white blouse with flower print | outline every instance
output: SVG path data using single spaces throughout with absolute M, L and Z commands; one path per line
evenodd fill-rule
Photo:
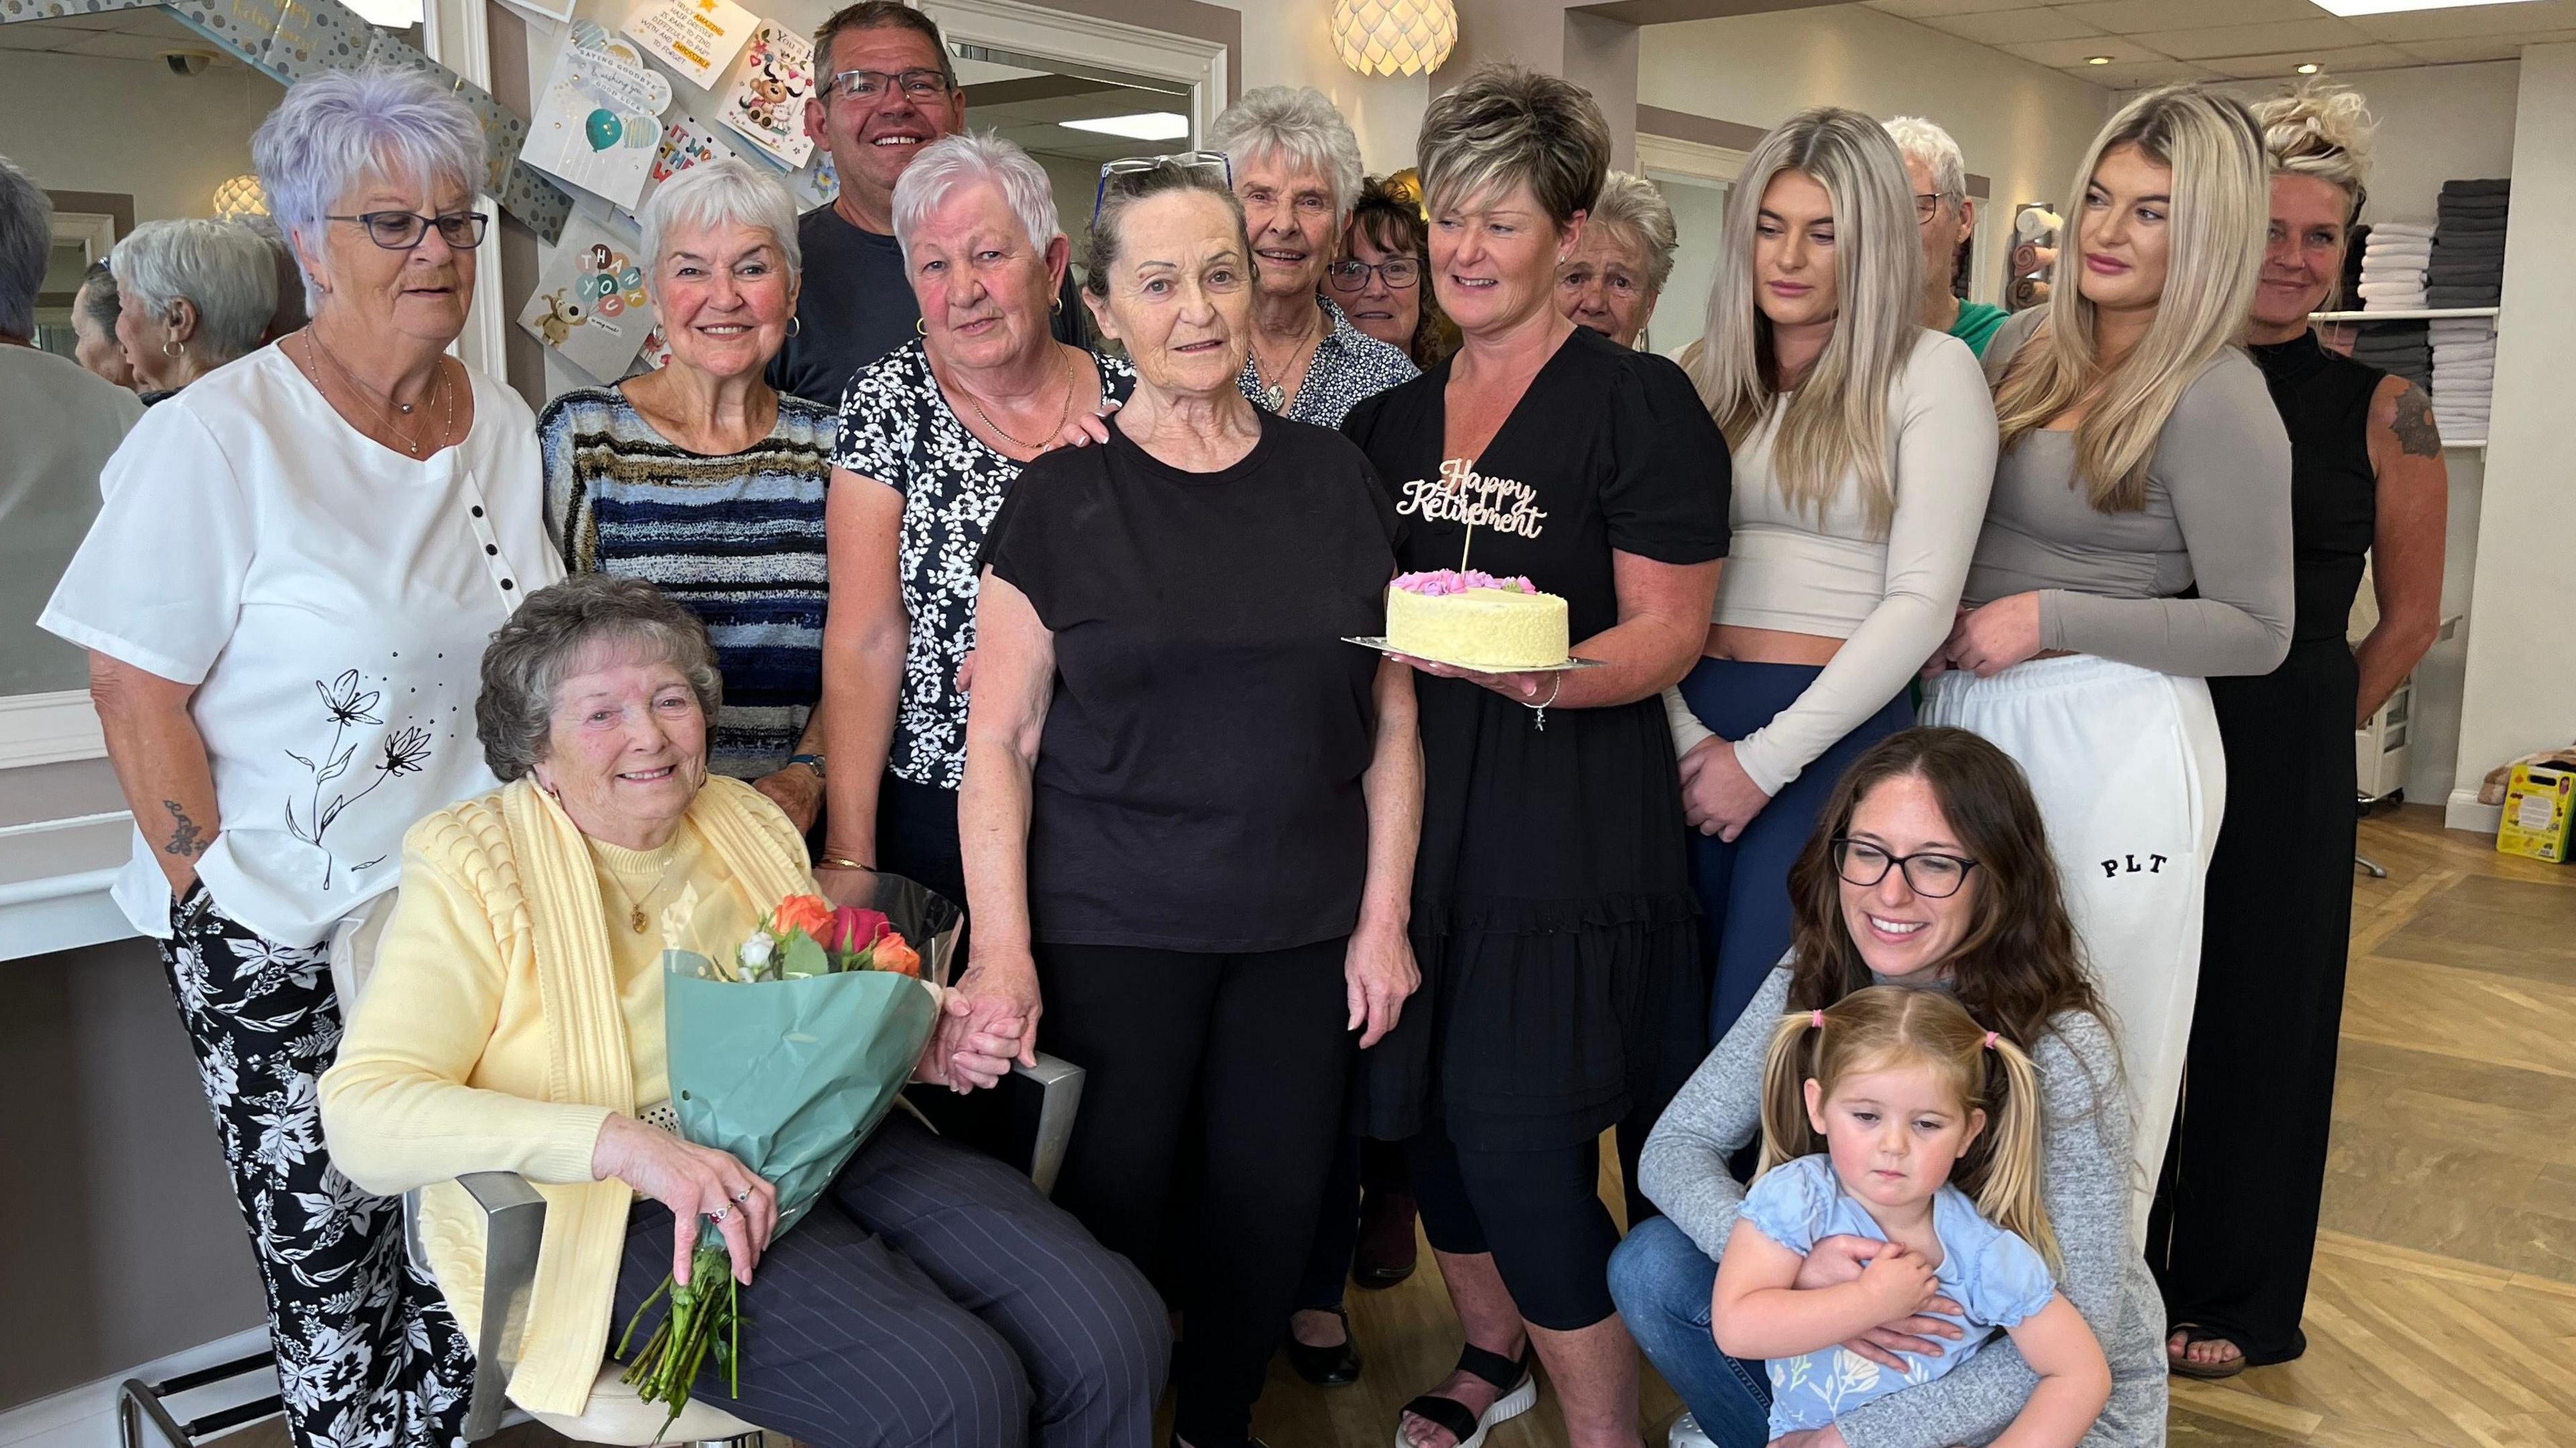
M 356 432 L 274 345 L 210 373 L 145 414 L 102 473 L 103 508 L 38 623 L 70 642 L 196 689 L 189 708 L 209 755 L 220 819 L 197 871 L 220 910 L 280 946 L 314 945 L 346 914 L 397 884 L 403 832 L 422 815 L 496 786 L 476 737 L 474 711 L 484 644 L 528 592 L 563 576 L 546 536 L 534 416 L 515 392 L 471 372 L 474 415 L 465 440 L 424 460 L 410 459 Z M 180 822 L 144 819 L 112 894 L 139 932 L 167 939 L 173 901 L 154 852 Z

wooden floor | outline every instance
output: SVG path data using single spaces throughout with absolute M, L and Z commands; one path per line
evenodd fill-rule
M 2175 1382 L 2170 1441 L 2179 1448 L 2416 1448 L 2576 1448 L 2576 870 L 2498 855 L 2482 840 L 2441 829 L 2438 809 L 2411 806 L 2364 822 L 2362 849 L 2390 871 L 2385 881 L 2356 874 L 2354 940 L 2322 1238 L 2307 1313 L 2308 1355 L 2220 1383 Z M 1351 1292 L 1351 1315 L 1367 1364 L 1360 1384 L 1326 1391 L 1308 1387 L 1277 1360 L 1254 1426 L 1274 1448 L 1390 1445 L 1399 1404 L 1446 1374 L 1460 1339 L 1427 1253 L 1414 1279 L 1388 1292 Z M 1492 1433 L 1490 1448 L 1555 1448 L 1565 1442 L 1551 1394 L 1536 1411 Z M 1680 1404 L 1649 1369 L 1642 1393 L 1649 1443 L 1657 1445 Z M 273 1421 L 234 1435 L 230 1448 L 271 1448 L 285 1439 Z M 557 1448 L 552 1434 L 528 1427 L 509 1432 L 494 1448 Z

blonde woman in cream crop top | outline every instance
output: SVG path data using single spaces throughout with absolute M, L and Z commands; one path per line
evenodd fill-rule
M 1754 433 L 1734 452 L 1733 547 L 1713 612 L 1713 626 L 1763 630 L 1842 641 L 1813 683 L 1770 722 L 1734 741 L 1736 760 L 1765 795 L 1775 795 L 1822 753 L 1898 695 L 1949 634 L 1986 511 L 1996 456 L 1997 432 L 1990 394 L 1974 353 L 1956 339 L 1926 329 L 1888 395 L 1895 491 L 1894 514 L 1883 534 L 1869 528 L 1858 478 L 1845 475 L 1822 517 L 1785 499 L 1770 470 L 1770 425 Z M 1678 758 L 1715 736 L 1675 690 L 1664 692 Z

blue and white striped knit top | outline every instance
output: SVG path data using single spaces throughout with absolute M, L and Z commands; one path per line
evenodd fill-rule
M 549 530 L 569 570 L 648 579 L 697 614 L 708 628 L 723 678 L 723 709 L 710 734 L 711 770 L 747 780 L 784 768 L 821 693 L 821 647 L 827 597 L 825 498 L 838 419 L 835 410 L 781 394 L 777 421 L 767 438 L 740 452 L 712 457 L 684 450 L 663 437 L 617 389 L 578 389 L 553 399 L 538 419 Z

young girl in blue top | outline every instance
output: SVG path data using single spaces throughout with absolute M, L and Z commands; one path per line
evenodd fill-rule
M 2111 1373 L 2091 1329 L 2051 1280 L 2055 1248 L 2040 1190 L 2041 1100 L 2032 1063 L 2018 1047 L 1976 1024 L 1954 997 L 1940 990 L 1879 985 L 1848 994 L 1829 1008 L 1783 1017 L 1773 1035 L 1765 1078 L 1762 1161 L 1716 1276 L 1711 1318 L 1718 1347 L 1732 1356 L 1768 1359 L 1773 1445 L 1801 1445 L 1851 1407 L 1946 1374 L 1999 1328 L 2010 1336 L 2040 1381 L 1998 1448 L 2070 1448 L 2086 1434 L 2108 1399 Z M 1946 1317 L 1968 1335 L 1940 1356 L 1902 1354 L 1908 1369 L 1895 1374 L 1839 1345 L 1876 1325 L 1914 1312 Z M 1820 1238 L 1850 1234 L 1890 1242 L 1853 1281 L 1807 1290 L 1796 1285 L 1807 1254 Z M 1897 863 L 1910 873 L 1971 868 L 1950 856 L 1917 854 Z M 1958 1315 L 1930 1313 L 1936 1298 L 1959 1304 Z

